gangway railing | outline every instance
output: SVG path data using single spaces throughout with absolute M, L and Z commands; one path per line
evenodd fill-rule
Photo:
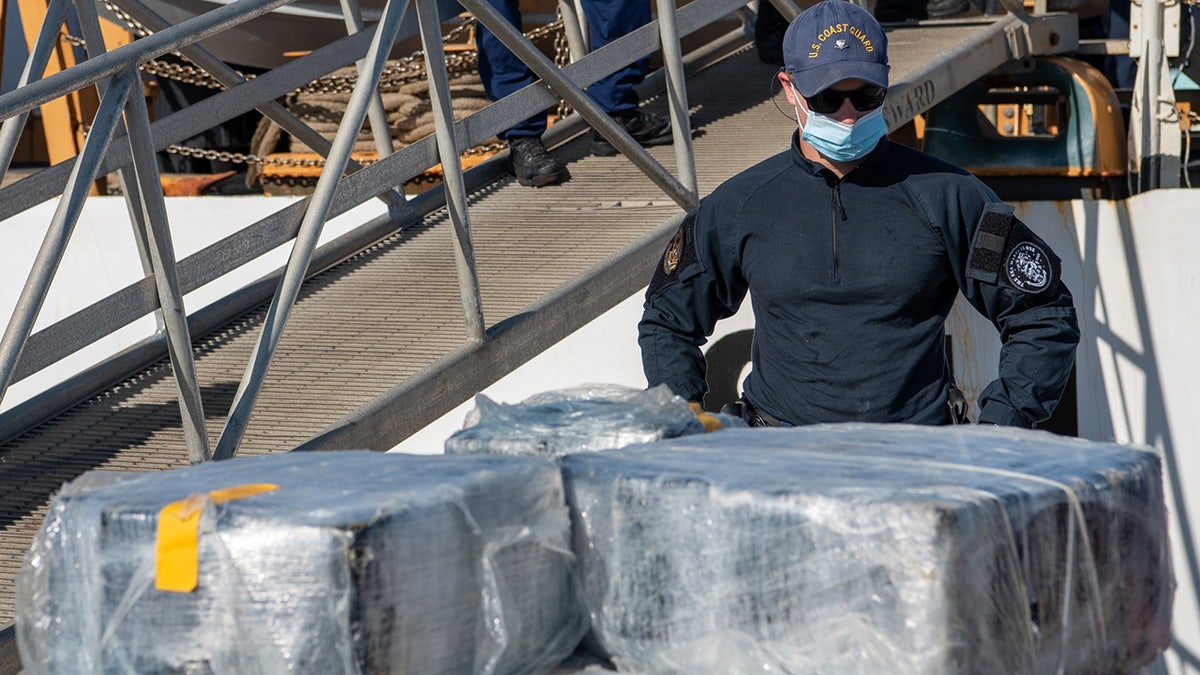
M 544 80 L 457 123 L 453 119 L 435 0 L 415 0 L 438 133 L 362 168 L 349 158 L 356 135 L 377 104 L 376 85 L 407 3 L 391 0 L 377 26 L 363 29 L 353 2 L 344 3 L 351 35 L 247 81 L 198 44 L 204 38 L 287 4 L 287 0 L 240 0 L 173 26 L 136 0 L 120 1 L 123 11 L 157 32 L 107 53 L 92 2 L 74 3 L 87 45 L 88 60 L 41 80 L 51 45 L 73 4 L 66 0 L 53 0 L 17 90 L 0 97 L 0 163 L 6 172 L 28 113 L 43 103 L 93 85 L 101 94 L 100 108 L 80 155 L 0 189 L 0 221 L 62 193 L 58 208 L 0 346 L 0 397 L 10 385 L 150 313 L 158 312 L 179 389 L 190 459 L 196 462 L 233 455 L 302 280 L 309 273 L 323 225 L 329 219 L 373 198 L 389 204 L 387 216 L 362 228 L 376 238 L 389 227 L 396 230 L 438 207 L 437 200 L 425 200 L 420 214 L 393 187 L 441 163 L 445 177 L 442 198 L 456 229 L 456 254 L 469 342 L 484 339 L 459 153 L 563 98 L 684 209 L 697 202 L 679 38 L 738 10 L 741 0 L 697 0 L 676 11 L 666 0 L 660 0 L 658 20 L 560 70 L 483 1 L 463 2 Z M 176 263 L 154 153 L 219 123 L 255 108 L 325 157 L 326 166 L 311 198 L 263 219 L 196 254 Z M 191 355 L 189 329 L 182 296 L 291 240 L 291 255 L 218 443 L 210 449 Z M 116 171 L 131 214 L 147 276 L 36 334 L 31 330 L 94 180 Z M 582 88 L 615 70 L 661 49 L 666 63 L 668 100 L 674 125 L 679 179 L 641 148 L 584 93 Z M 229 89 L 152 124 L 138 89 L 137 64 L 178 50 Z M 280 96 L 351 62 L 359 64 L 359 78 L 335 140 L 326 140 L 276 102 Z M 392 144 L 375 122 L 377 146 Z M 23 429 L 0 429 L 10 437 Z
M 102 104 L 80 155 L 0 189 L 0 221 L 61 194 L 58 210 L 0 345 L 0 399 L 10 385 L 155 312 L 162 318 L 160 334 L 176 376 L 191 462 L 234 455 L 303 279 L 332 261 L 418 220 L 439 207 L 447 209 L 455 231 L 455 256 L 468 345 L 485 339 L 460 153 L 564 99 L 578 113 L 554 126 L 566 133 L 594 127 L 682 209 L 692 208 L 697 198 L 680 38 L 735 13 L 747 14 L 743 0 L 696 0 L 678 9 L 666 0 L 657 0 L 658 20 L 586 56 L 578 26 L 566 24 L 574 62 L 560 69 L 482 0 L 461 2 L 531 68 L 542 81 L 457 122 L 453 117 L 436 0 L 390 0 L 378 24 L 364 28 L 355 0 L 342 0 L 349 35 L 247 81 L 199 44 L 203 39 L 288 4 L 291 0 L 239 0 L 173 26 L 137 0 L 118 0 L 123 11 L 155 32 L 106 53 L 95 7 L 90 1 L 51 0 L 45 24 L 31 52 L 19 88 L 0 97 L 0 168 L 7 169 L 28 114 L 44 102 L 87 87 L 97 87 Z M 154 153 L 255 108 L 325 158 L 325 168 L 310 199 L 284 208 L 180 261 L 174 254 Z M 290 244 L 291 254 L 216 446 L 210 448 L 190 350 L 190 328 L 182 297 L 280 246 Z M 32 329 L 94 179 L 115 171 L 129 206 L 145 270 L 143 279 L 36 333 Z M 939 62 L 914 64 L 890 91 L 884 114 L 892 130 L 1006 60 L 1071 48 L 1077 29 L 1068 20 L 1033 21 L 1014 0 L 1003 0 L 1008 13 L 969 45 Z M 632 61 L 662 51 L 667 97 L 675 135 L 677 176 L 668 171 L 606 115 L 583 91 L 586 86 Z M 411 9 L 417 14 L 437 133 L 393 153 L 375 90 L 402 17 Z M 153 123 L 137 90 L 137 64 L 178 50 L 228 89 Z M 356 63 L 360 74 L 337 136 L 330 142 L 276 102 L 282 96 L 337 69 Z M 51 46 L 72 7 L 83 29 L 88 59 L 76 66 L 41 80 Z M 326 222 L 369 200 L 383 200 L 388 211 L 330 249 L 316 247 Z M 444 189 L 408 203 L 395 187 L 441 163 Z M 374 134 L 380 161 L 361 167 L 350 157 L 354 139 L 368 120 Z M 31 418 L 0 415 L 0 436 L 13 438 Z M 797 12 L 790 0 L 771 0 L 786 17 Z

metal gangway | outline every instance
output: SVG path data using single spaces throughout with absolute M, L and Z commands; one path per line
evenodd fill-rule
M 213 459 L 296 449 L 389 448 L 640 289 L 684 212 L 729 175 L 785 148 L 790 129 L 770 87 L 775 71 L 749 49 L 753 8 L 741 0 L 694 0 L 682 6 L 659 0 L 654 22 L 599 50 L 586 51 L 574 6 L 562 3 L 573 62 L 560 69 L 482 0 L 462 0 L 462 5 L 532 67 L 542 82 L 455 121 L 435 0 L 389 0 L 377 25 L 363 25 L 356 1 L 344 0 L 347 36 L 248 81 L 199 45 L 203 39 L 288 4 L 289 0 L 238 0 L 173 26 L 137 0 L 120 0 L 120 9 L 154 32 L 107 52 L 92 1 L 52 0 L 18 88 L 0 97 L 0 165 L 7 170 L 22 128 L 34 107 L 74 91 L 93 87 L 102 100 L 80 155 L 0 188 L 0 222 L 61 194 L 49 229 L 0 345 L 0 390 L 150 314 L 159 318 L 155 335 L 0 416 L 0 628 L 0 671 L 15 668 L 13 587 L 21 561 L 55 490 L 89 469 L 160 470 Z M 154 153 L 254 108 L 326 158 L 314 194 L 182 259 L 173 249 Z M 891 131 L 997 67 L 1079 47 L 1074 15 L 1026 11 L 1008 2 L 994 14 L 889 27 L 892 83 L 884 113 Z M 94 180 L 115 171 L 126 199 L 144 269 L 141 280 L 48 327 L 31 330 Z M 417 14 L 437 132 L 393 153 L 376 89 L 401 18 L 409 11 Z M 570 167 L 568 183 L 536 189 L 521 187 L 505 173 L 503 155 L 463 172 L 459 153 L 561 100 L 576 112 L 551 127 L 544 139 Z M 674 146 L 643 150 L 582 91 L 586 86 L 629 62 L 658 53 L 665 65 L 644 84 L 646 105 L 669 113 L 676 129 Z M 153 123 L 140 92 L 138 64 L 177 50 L 228 89 Z M 339 131 L 329 142 L 276 101 L 287 92 L 352 63 L 360 73 Z M 282 245 L 291 250 L 286 266 L 199 312 L 188 312 L 182 297 Z M 68 70 L 42 78 L 51 48 L 70 13 L 83 30 L 88 58 Z M 325 222 L 367 202 L 380 202 L 383 214 L 318 247 Z M 408 200 L 397 187 L 439 163 L 445 174 L 444 186 Z M 354 139 L 365 123 L 374 131 L 380 161 L 361 167 L 350 158 Z M 589 157 L 583 132 L 595 127 L 622 152 L 616 157 Z M 685 50 L 686 38 L 726 24 L 730 29 Z M 798 12 L 787 0 L 775 0 L 785 18 Z

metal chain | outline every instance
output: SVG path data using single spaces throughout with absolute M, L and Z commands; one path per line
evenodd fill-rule
M 201 149 L 175 145 L 171 145 L 164 149 L 168 153 L 214 161 L 222 161 L 237 164 L 249 164 L 291 166 L 309 168 L 318 168 L 325 166 L 325 159 L 304 159 L 265 157 L 248 153 L 242 153 Z M 462 155 L 476 155 L 489 154 L 506 148 L 507 144 L 503 142 L 479 145 L 463 151 Z M 374 163 L 379 160 L 366 159 L 357 162 L 365 166 Z
M 565 30 L 560 30 L 555 34 L 554 45 L 554 63 L 558 66 L 560 70 L 570 63 L 571 56 Z M 572 108 L 565 99 L 560 99 L 556 111 L 556 113 L 559 119 L 564 118 L 573 112 Z M 563 27 L 563 19 L 561 5 L 556 4 L 556 19 L 554 23 Z
M 164 148 L 167 153 L 197 158 L 227 162 L 237 164 L 250 164 L 292 166 L 310 168 L 323 167 L 326 162 L 322 159 L 301 159 L 264 157 L 252 154 L 210 150 L 174 145 Z M 365 165 L 370 164 L 377 160 L 365 160 L 358 163 Z
M 228 88 L 202 68 L 188 64 L 178 64 L 157 60 L 153 60 L 139 65 L 139 69 L 144 73 L 157 76 L 187 84 L 218 90 L 224 90 Z M 247 80 L 253 79 L 254 75 L 235 71 L 238 75 Z
M 209 150 L 171 144 L 163 150 L 171 154 L 231 163 L 319 168 L 325 166 L 325 160 L 265 157 L 256 154 Z M 154 60 L 138 65 L 142 72 L 187 84 L 222 90 L 227 88 L 203 69 L 189 63 L 179 64 Z M 394 91 L 404 84 L 425 79 L 424 51 L 418 50 L 407 56 L 387 63 L 381 73 L 378 87 L 382 91 Z M 566 48 L 561 10 L 557 10 L 556 20 L 525 33 L 525 37 L 533 42 L 554 34 L 555 63 L 561 67 L 569 63 L 569 52 Z M 324 94 L 352 92 L 357 82 L 357 74 L 342 76 L 326 75 L 292 92 Z M 477 52 L 470 50 L 446 55 L 447 72 L 452 76 L 473 70 L 477 62 Z M 105 7 L 124 23 L 137 36 L 148 36 L 154 32 L 109 0 L 102 0 Z M 467 17 L 465 21 L 442 36 L 443 43 L 451 43 L 467 31 L 473 31 L 477 24 L 475 17 Z M 478 155 L 489 154 L 505 149 L 508 145 L 501 141 L 472 147 L 464 151 L 462 155 Z M 74 46 L 87 47 L 84 39 L 67 33 L 62 37 Z M 568 115 L 570 109 L 560 100 L 560 116 Z M 252 80 L 255 75 L 237 72 L 245 80 Z M 359 164 L 368 165 L 378 160 L 363 160 Z M 187 60 L 180 52 L 173 52 L 177 56 Z
M 187 64 L 176 64 L 154 60 L 138 65 L 142 72 L 206 88 L 223 90 L 227 88 L 199 66 Z M 380 76 L 379 89 L 383 91 L 394 91 L 404 84 L 425 79 L 423 50 L 417 50 L 409 55 L 386 64 Z M 357 81 L 357 74 L 343 76 L 327 75 L 297 89 L 292 93 L 312 93 L 323 94 L 352 92 Z M 477 57 L 474 51 L 446 55 L 447 71 L 452 76 L 475 69 Z M 152 31 L 115 5 L 111 0 L 102 0 L 106 8 L 125 23 L 131 31 L 140 36 L 150 35 Z M 562 21 L 560 15 L 556 21 L 536 28 L 524 34 L 531 41 L 537 41 L 551 34 L 561 36 Z M 442 36 L 443 43 L 451 43 L 464 33 L 475 28 L 476 18 L 469 17 Z M 66 39 L 74 45 L 85 47 L 86 43 L 82 38 L 67 34 Z M 237 72 L 243 79 L 252 80 L 255 75 Z M 173 52 L 177 57 L 187 60 L 180 52 Z
M 103 0 L 104 6 L 126 25 L 133 33 L 139 37 L 143 37 L 151 35 L 154 32 L 138 21 L 115 4 L 110 0 Z
M 424 64 L 424 52 L 420 49 L 409 55 L 386 63 L 380 75 L 379 87 L 381 91 L 393 90 L 401 85 L 425 78 Z M 357 80 L 357 74 L 343 76 L 328 75 L 318 79 L 296 90 L 295 93 L 316 93 L 320 94 L 352 92 Z M 467 54 L 461 53 L 446 55 L 447 72 L 452 75 L 470 70 L 476 60 L 474 53 Z M 471 17 L 442 36 L 443 44 L 452 42 L 462 34 L 474 27 L 475 19 Z

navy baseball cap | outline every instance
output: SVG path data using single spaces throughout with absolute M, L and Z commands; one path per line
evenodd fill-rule
M 797 16 L 789 25 L 784 36 L 783 51 L 785 66 L 801 95 L 808 97 L 813 96 L 842 80 L 857 78 L 886 89 L 888 85 L 887 38 L 879 23 L 868 11 L 846 0 L 822 0 Z

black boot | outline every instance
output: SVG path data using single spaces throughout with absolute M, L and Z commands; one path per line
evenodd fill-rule
M 610 114 L 610 117 L 626 130 L 640 146 L 647 147 L 669 144 L 673 142 L 672 130 L 670 120 L 666 117 L 644 112 L 635 108 Z M 616 148 L 598 132 L 593 129 L 592 133 L 591 150 L 595 155 L 612 156 L 617 154 Z
M 510 171 L 517 179 L 520 184 L 526 186 L 539 187 L 559 182 L 564 177 L 565 169 L 546 149 L 539 136 L 523 136 L 508 139 L 509 151 L 508 163 Z

